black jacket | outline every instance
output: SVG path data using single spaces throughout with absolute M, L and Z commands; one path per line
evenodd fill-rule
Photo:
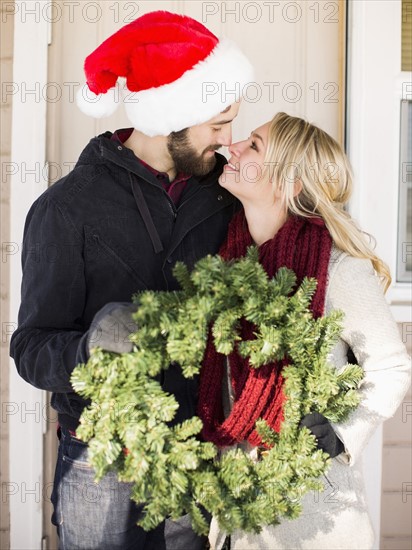
M 111 139 L 111 132 L 106 133 L 89 141 L 72 172 L 48 189 L 31 207 L 25 225 L 22 260 L 23 271 L 22 298 L 18 321 L 19 325 L 11 339 L 11 353 L 20 375 L 33 386 L 53 392 L 51 405 L 59 412 L 59 422 L 74 430 L 86 402 L 71 389 L 70 376 L 76 364 L 76 355 L 80 339 L 88 329 L 97 311 L 109 302 L 129 301 L 135 292 L 142 289 L 165 290 L 178 288 L 171 271 L 176 261 L 183 261 L 190 267 L 199 259 L 209 253 L 216 254 L 226 234 L 228 223 L 237 208 L 237 201 L 216 182 L 226 160 L 218 154 L 216 168 L 202 179 L 190 179 L 176 208 L 155 176 L 138 162 L 133 152 Z M 183 416 L 195 415 L 193 395 L 190 406 Z M 189 383 L 186 391 L 192 394 L 196 389 Z

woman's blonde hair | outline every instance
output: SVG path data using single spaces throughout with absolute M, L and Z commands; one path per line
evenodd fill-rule
M 371 260 L 374 268 L 384 285 L 385 290 L 390 286 L 391 278 L 388 267 L 374 252 L 370 243 L 371 237 L 361 231 L 344 207 L 352 193 L 352 172 L 348 159 L 339 144 L 324 131 L 300 118 L 290 116 L 285 113 L 278 113 L 270 123 L 265 161 L 265 172 L 276 189 L 280 189 L 289 213 L 300 216 L 309 217 L 320 216 L 324 221 L 336 246 L 352 256 Z

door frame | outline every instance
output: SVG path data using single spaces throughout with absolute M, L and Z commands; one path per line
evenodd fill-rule
M 12 109 L 11 164 L 12 171 L 10 189 L 10 240 L 15 248 L 9 258 L 10 280 L 10 304 L 9 317 L 16 328 L 20 297 L 21 275 L 21 249 L 25 218 L 32 203 L 47 187 L 47 178 L 43 177 L 46 164 L 46 101 L 41 95 L 47 83 L 48 48 L 50 24 L 39 12 L 42 3 L 29 0 L 23 3 L 15 2 L 14 10 L 13 81 L 10 90 L 13 94 Z M 45 392 L 35 388 L 21 379 L 17 373 L 14 362 L 10 359 L 9 380 L 9 414 L 7 420 L 9 424 L 9 468 L 10 548 L 42 549 L 43 500 L 49 497 L 49 492 L 43 481 L 43 436 L 46 424 L 45 405 Z

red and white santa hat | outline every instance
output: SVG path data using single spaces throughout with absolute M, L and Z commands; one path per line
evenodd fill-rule
M 233 43 L 226 39 L 220 40 L 199 22 L 189 17 L 164 11 L 156 11 L 144 15 L 122 28 L 106 40 L 86 58 L 84 66 L 87 84 L 80 89 L 77 95 L 77 104 L 85 114 L 98 118 L 112 115 L 120 103 L 124 103 L 128 117 L 134 127 L 149 136 L 166 135 L 184 128 L 205 122 L 218 114 L 240 98 L 245 87 L 253 78 L 253 70 L 249 61 Z

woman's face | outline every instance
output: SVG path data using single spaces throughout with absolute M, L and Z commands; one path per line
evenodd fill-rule
M 272 186 L 268 180 L 263 177 L 264 165 L 270 121 L 253 131 L 248 139 L 233 144 L 228 148 L 231 155 L 228 163 L 219 179 L 220 185 L 225 188 L 242 202 L 247 201 L 258 201 L 263 200 L 267 201 L 269 197 L 273 197 L 273 191 Z

